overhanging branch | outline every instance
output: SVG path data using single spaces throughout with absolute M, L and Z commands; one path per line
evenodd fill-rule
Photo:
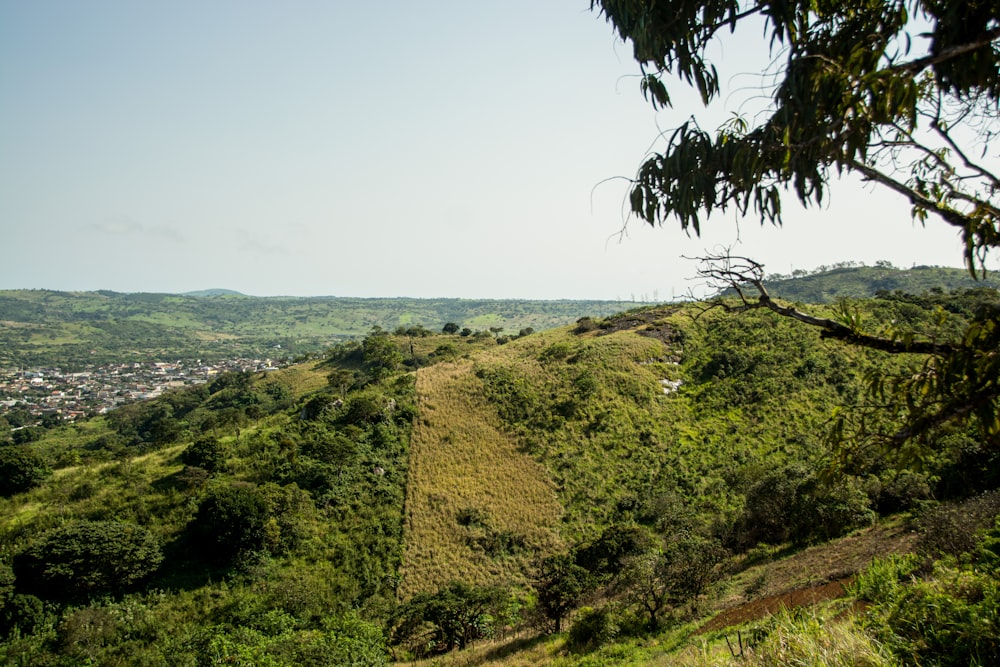
M 955 345 L 921 340 L 888 338 L 870 335 L 832 319 L 813 316 L 790 306 L 783 305 L 773 300 L 763 284 L 763 265 L 749 258 L 726 255 L 717 255 L 699 258 L 705 266 L 698 271 L 699 276 L 707 279 L 714 287 L 733 290 L 740 298 L 741 306 L 729 306 L 720 303 L 722 308 L 730 312 L 739 312 L 763 308 L 785 317 L 822 329 L 821 337 L 835 339 L 863 347 L 895 354 L 906 353 L 941 355 L 954 351 Z M 751 286 L 757 293 L 756 299 L 746 293 L 747 286 Z

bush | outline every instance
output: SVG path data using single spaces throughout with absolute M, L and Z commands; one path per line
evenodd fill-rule
M 790 466 L 767 474 L 747 492 L 744 510 L 733 529 L 731 543 L 734 548 L 746 549 L 758 543 L 779 544 L 788 541 L 798 543 L 831 539 L 859 526 L 870 525 L 876 516 L 870 507 L 870 500 L 862 484 L 855 478 L 838 479 L 833 485 L 824 484 L 814 474 L 799 466 Z
M 29 448 L 22 446 L 2 446 L 0 450 L 0 496 L 7 497 L 29 490 L 39 485 L 51 474 L 51 470 L 42 457 Z
M 916 520 L 921 533 L 917 547 L 918 551 L 926 556 L 935 557 L 946 555 L 957 557 L 975 553 L 979 545 L 980 539 L 979 533 L 992 527 L 996 518 L 1000 515 L 1000 491 L 995 491 L 958 503 L 949 503 L 940 505 L 928 511 Z
M 934 579 L 915 581 L 902 588 L 883 587 L 890 593 L 889 598 L 878 600 L 879 604 L 868 612 L 864 624 L 880 643 L 891 650 L 902 663 L 962 667 L 969 665 L 996 665 L 1000 663 L 1000 581 L 991 575 L 973 571 L 939 568 Z
M 204 437 L 197 440 L 186 448 L 181 455 L 182 462 L 189 466 L 203 469 L 209 472 L 217 472 L 223 469 L 225 465 L 225 456 L 223 447 L 216 437 Z
M 569 643 L 575 650 L 592 650 L 615 639 L 620 634 L 620 628 L 614 610 L 608 606 L 599 608 L 586 607 L 581 609 L 569 631 Z
M 265 547 L 269 510 L 266 498 L 258 488 L 249 484 L 234 484 L 213 488 L 200 503 L 196 516 L 190 527 L 195 543 L 202 548 L 206 560 L 232 565 L 237 559 L 255 552 L 262 552 Z
M 137 525 L 116 521 L 78 521 L 45 533 L 15 558 L 14 565 L 18 588 L 53 599 L 68 598 L 99 593 L 115 593 L 123 591 L 142 580 L 158 569 L 163 558 L 159 541 L 146 529 Z
M 38 633 L 46 627 L 54 624 L 55 616 L 42 600 L 34 595 L 16 594 L 11 597 L 0 611 L 0 634 L 5 637 L 16 628 L 23 636 Z

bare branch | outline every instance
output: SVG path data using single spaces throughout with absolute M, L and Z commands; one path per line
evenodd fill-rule
M 729 312 L 741 312 L 764 308 L 781 315 L 821 329 L 821 338 L 832 338 L 860 346 L 890 353 L 945 354 L 956 350 L 955 346 L 950 344 L 906 339 L 901 340 L 870 335 L 832 319 L 816 317 L 790 306 L 782 305 L 772 299 L 763 283 L 763 265 L 749 258 L 727 255 L 717 255 L 700 258 L 704 266 L 698 270 L 699 276 L 707 279 L 709 283 L 720 288 L 733 290 L 741 300 L 741 305 L 735 306 L 719 305 Z M 746 291 L 751 287 L 757 291 L 756 300 L 749 297 Z
M 1000 179 L 994 174 L 978 164 L 971 161 L 956 143 L 953 139 L 950 134 L 941 124 L 937 117 L 931 121 L 930 125 L 935 131 L 962 160 L 966 167 L 991 182 L 993 188 L 1000 188 Z

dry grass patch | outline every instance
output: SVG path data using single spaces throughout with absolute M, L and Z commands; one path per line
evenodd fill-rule
M 404 555 L 399 592 L 403 600 L 419 592 L 433 592 L 455 578 L 477 584 L 522 583 L 528 562 L 559 547 L 558 524 L 562 509 L 543 468 L 529 456 L 519 451 L 514 441 L 502 431 L 495 409 L 483 399 L 479 380 L 473 373 L 473 362 L 465 360 L 420 369 L 416 384 L 420 413 L 412 432 L 404 536 Z
M 282 369 L 276 372 L 281 381 L 286 384 L 295 396 L 301 396 L 325 388 L 328 383 L 326 375 L 328 371 L 320 367 L 321 362 L 315 362 L 304 364 L 299 364 Z

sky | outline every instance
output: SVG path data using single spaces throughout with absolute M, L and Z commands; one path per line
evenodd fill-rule
M 699 290 L 693 258 L 722 248 L 753 257 L 777 274 L 847 261 L 961 266 L 962 250 L 957 234 L 940 223 L 913 224 L 905 201 L 856 182 L 835 184 L 827 206 L 802 211 L 789 198 L 782 229 L 726 213 L 703 223 L 703 237 L 689 237 L 673 222 L 654 229 L 626 216 L 627 181 L 660 135 L 702 109 L 681 83 L 671 87 L 676 108 L 658 112 L 643 100 L 630 48 L 584 0 L 374 2 L 222 0 L 148 3 L 119 0 L 0 0 L 0 289 L 113 290 L 123 292 L 181 292 L 220 287 L 255 295 L 375 297 L 672 300 Z M 709 111 L 706 128 L 754 105 L 754 84 L 769 58 L 759 34 L 738 35 L 715 54 L 728 93 L 720 108 Z

